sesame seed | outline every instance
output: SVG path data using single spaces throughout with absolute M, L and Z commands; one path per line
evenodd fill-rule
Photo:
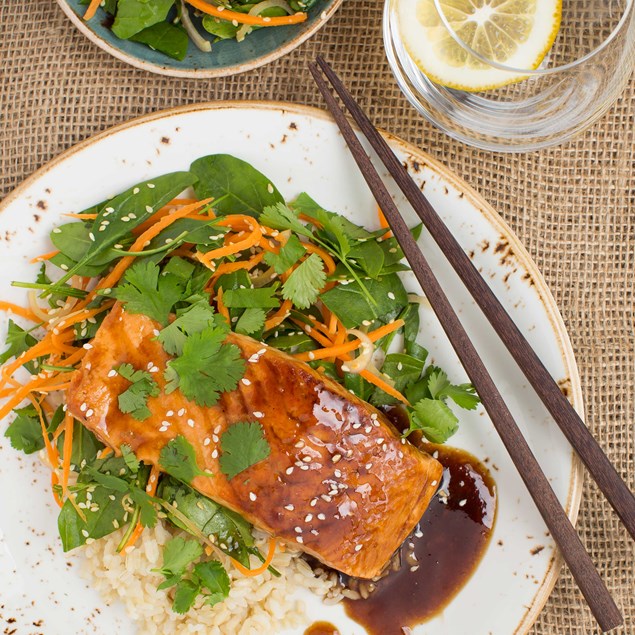
M 155 187 L 156 186 L 152 183 L 148 183 L 147 186 L 150 189 L 154 189 Z
M 80 405 L 80 410 L 81 412 L 85 412 L 87 408 L 87 404 L 85 402 Z
M 309 513 L 310 514 L 307 514 L 304 520 L 307 524 L 309 522 L 313 519 L 313 515 Z
M 94 242 L 95 241 L 95 237 L 93 233 L 91 232 L 90 231 L 89 236 L 90 240 Z
M 294 509 L 295 509 L 293 504 L 288 504 L 283 508 L 289 511 L 294 511 Z
M 287 468 L 285 472 L 287 475 L 291 475 L 293 473 L 294 469 L 294 467 L 292 466 L 288 468 Z
M 352 425 L 353 430 L 354 429 L 358 429 L 360 428 L 362 424 L 358 422 Z
M 431 486 L 436 486 L 438 482 L 437 480 L 433 480 L 431 483 Z
M 122 222 L 128 222 L 130 221 L 130 217 L 128 216 L 124 216 L 121 218 Z
M 367 320 L 363 320 L 362 323 L 362 325 L 366 326 L 370 326 L 372 323 L 371 321 Z
M 299 440 L 295 445 L 294 447 L 299 448 L 305 447 L 304 446 L 305 444 L 303 440 Z
M 274 188 L 272 184 L 270 182 L 267 187 L 268 192 L 271 194 L 273 194 L 274 190 Z
M 342 474 L 341 471 L 336 469 L 334 472 L 335 477 L 337 478 L 341 478 Z
M 370 426 L 366 426 L 364 431 L 365 431 L 366 434 L 368 434 L 372 431 L 372 427 Z
M 194 420 L 192 419 L 188 419 L 187 421 L 187 425 L 192 428 L 194 427 Z
M 212 459 L 216 459 L 218 456 L 218 450 L 216 449 L 214 449 L 211 455 Z
M 340 454 L 337 454 L 332 457 L 332 462 L 335 463 L 336 463 L 342 458 Z
M 211 440 L 208 436 L 208 438 L 205 438 L 204 442 L 204 446 L 209 446 L 211 442 Z
M 168 427 L 172 424 L 168 421 L 163 419 L 162 424 L 163 425 L 167 427 Z
M 153 208 L 149 205 L 145 207 L 145 209 L 147 213 L 153 213 Z
M 82 528 L 81 532 L 84 537 L 88 537 L 89 536 L 89 532 L 87 530 L 83 529 Z
M 326 502 L 330 503 L 332 500 L 330 496 L 326 495 L 321 495 L 321 498 Z
M 333 489 L 328 492 L 328 493 L 330 496 L 334 496 L 338 494 L 338 489 L 336 488 Z
M 326 517 L 324 513 L 319 513 L 318 515 L 317 513 L 317 518 L 322 521 L 326 519 Z
M 166 432 L 168 429 L 168 427 L 166 426 L 162 426 L 159 428 L 159 432 Z
M 112 370 L 110 370 L 107 376 L 110 378 L 116 376 L 117 374 L 117 370 L 116 372 L 113 368 Z
M 301 536 L 297 536 L 296 539 L 297 542 L 301 544 L 303 543 L 303 538 Z
M 315 498 L 311 500 L 310 505 L 311 507 L 315 507 L 317 503 L 318 499 L 316 498 Z
M 303 531 L 301 527 L 295 527 L 294 530 L 297 533 L 302 533 Z
M 372 467 L 372 463 L 370 462 L 366 464 L 365 467 L 366 470 L 370 470 Z
M 415 572 L 419 569 L 420 565 L 413 565 L 415 566 L 410 567 L 410 571 L 414 573 Z
M 213 431 L 214 434 L 218 434 L 219 433 L 221 429 L 221 425 L 220 424 L 216 426 Z
M 255 411 L 252 413 L 254 417 L 259 418 L 264 418 L 265 414 L 259 411 Z
M 310 360 L 314 360 L 315 359 L 315 355 L 311 350 L 308 354 L 308 356 Z
M 463 499 L 458 503 L 460 507 L 462 507 L 466 505 L 467 501 L 466 499 Z
M 303 471 L 307 471 L 309 470 L 309 466 L 305 464 L 304 464 L 300 466 L 300 469 Z
M 94 410 L 92 409 L 88 409 L 85 414 L 87 418 L 92 416 L 94 414 Z
M 363 545 L 359 544 L 355 546 L 355 550 L 356 552 L 360 551 L 363 547 Z
M 254 492 L 250 492 L 249 495 L 250 500 L 252 501 L 256 501 L 257 497 L 255 493 Z
M 395 294 L 393 292 L 389 292 L 387 295 L 390 300 L 395 300 Z
M 170 410 L 166 412 L 166 416 L 169 417 L 173 416 L 174 415 L 174 411 Z
M 90 350 L 94 347 L 89 343 L 85 343 L 83 346 L 84 349 L 86 350 Z
M 320 534 L 319 533 L 317 530 L 313 529 L 312 529 L 310 533 L 316 536 Z
M 312 461 L 312 457 L 308 456 L 304 456 L 302 460 L 306 463 L 310 463 Z
M 182 416 L 184 415 L 186 411 L 185 408 L 181 408 L 178 412 L 178 416 Z
M 244 385 L 248 386 L 251 385 L 251 381 L 248 379 L 244 377 L 241 381 Z

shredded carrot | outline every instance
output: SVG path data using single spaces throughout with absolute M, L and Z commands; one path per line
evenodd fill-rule
M 377 207 L 379 223 L 381 228 L 387 229 L 387 232 L 383 236 L 383 238 L 387 238 L 392 237 L 392 233 L 390 230 L 390 226 L 380 206 Z
M 213 260 L 241 252 L 249 248 L 258 244 L 262 235 L 262 229 L 254 220 L 251 226 L 251 231 L 246 238 L 230 243 L 232 236 L 228 234 L 225 238 L 225 245 L 222 247 L 203 254 L 198 254 L 198 259 L 203 263 L 210 266 Z M 218 225 L 225 226 L 222 220 Z
M 306 21 L 308 17 L 306 13 L 299 12 L 291 15 L 275 17 L 264 17 L 257 15 L 250 15 L 229 10 L 222 7 L 218 7 L 209 4 L 203 0 L 186 0 L 186 2 L 200 11 L 226 21 L 262 27 L 287 25 L 296 24 Z
M 300 213 L 298 217 L 299 219 L 312 224 L 319 229 L 320 229 L 324 226 L 316 220 L 302 213 Z
M 70 469 L 72 452 L 73 435 L 74 421 L 72 415 L 67 410 L 64 420 L 64 437 L 63 452 L 62 475 L 62 489 L 64 497 L 68 497 L 68 482 L 70 473 Z
M 55 488 L 56 485 L 59 485 L 59 478 L 56 471 L 52 469 L 51 474 L 51 486 L 53 497 L 56 502 L 60 508 L 63 507 L 63 503 L 56 491 Z
M 333 274 L 336 268 L 335 262 L 331 256 L 323 249 L 311 243 L 306 242 L 302 244 L 309 253 L 314 253 L 318 255 L 323 261 L 326 267 L 327 271 L 329 275 Z
M 358 339 L 338 346 L 331 346 L 316 350 L 294 355 L 295 359 L 302 361 L 310 361 L 323 359 L 332 357 L 335 358 L 340 357 L 357 349 L 362 345 L 362 341 Z
M 113 452 L 112 448 L 108 447 L 104 447 L 97 455 L 98 460 L 99 459 L 103 459 L 111 455 Z
M 143 532 L 144 527 L 139 520 L 135 527 L 128 540 L 123 547 L 120 552 L 122 556 L 125 556 L 128 549 L 134 545 Z
M 152 465 L 151 472 L 146 487 L 146 491 L 150 496 L 154 496 L 157 489 L 160 472 L 159 468 L 155 465 Z
M 34 322 L 38 322 L 40 321 L 38 317 L 28 309 L 22 307 L 18 305 L 14 304 L 10 302 L 0 300 L 0 310 L 2 311 L 11 312 L 24 318 Z
M 337 316 L 333 313 L 329 311 L 330 315 L 329 317 L 328 328 L 329 333 L 336 335 L 338 331 L 337 330 L 337 325 L 338 321 Z
M 230 262 L 221 263 L 215 270 L 215 274 L 212 280 L 212 285 L 222 275 L 234 272 L 242 269 L 249 270 L 253 269 L 258 264 L 262 261 L 265 254 L 265 252 L 261 252 L 246 261 Z
M 259 567 L 255 569 L 248 569 L 235 559 L 231 558 L 233 564 L 241 573 L 247 577 L 253 577 L 262 574 L 268 569 L 272 562 L 275 554 L 277 542 L 275 538 L 270 538 L 267 555 L 263 564 Z
M 221 288 L 218 292 L 216 299 L 217 307 L 219 314 L 225 318 L 229 325 L 230 321 L 230 316 L 229 312 L 227 308 L 224 304 L 222 299 L 223 297 L 223 289 Z
M 35 263 L 49 260 L 60 253 L 60 251 L 58 250 L 54 250 L 52 251 L 47 253 L 36 257 L 34 258 L 30 261 L 32 264 Z
M 402 327 L 405 323 L 403 319 L 398 319 L 383 326 L 371 331 L 367 334 L 369 338 L 373 343 L 392 332 Z
M 309 335 L 325 347 L 329 347 L 332 346 L 332 342 L 327 338 L 316 330 L 312 329 L 310 325 L 303 322 L 292 317 L 292 322 L 299 326 Z
M 408 400 L 399 392 L 382 379 L 371 372 L 366 370 L 360 372 L 360 375 L 366 380 L 379 388 L 388 394 L 405 404 L 410 405 Z
M 85 213 L 66 213 L 62 215 L 64 216 L 82 220 L 94 220 L 97 218 L 98 214 L 94 213 L 95 214 Z
M 91 1 L 83 17 L 84 20 L 87 21 L 94 17 L 98 8 L 101 4 L 101 0 L 91 0 Z
M 265 322 L 264 330 L 266 331 L 271 329 L 277 326 L 284 321 L 289 314 L 291 310 L 292 306 L 292 302 L 289 300 L 284 300 L 279 310 L 270 317 Z

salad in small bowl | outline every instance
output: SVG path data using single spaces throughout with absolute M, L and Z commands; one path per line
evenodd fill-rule
M 342 0 L 57 0 L 61 7 L 78 29 L 97 45 L 119 59 L 139 68 L 161 74 L 186 77 L 217 77 L 230 75 L 253 69 L 279 58 L 295 48 L 316 32 L 332 16 Z

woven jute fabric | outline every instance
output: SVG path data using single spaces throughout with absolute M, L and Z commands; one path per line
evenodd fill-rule
M 378 125 L 418 145 L 450 167 L 485 196 L 517 233 L 543 272 L 565 320 L 580 368 L 589 426 L 629 484 L 634 489 L 635 353 L 634 320 L 635 212 L 635 148 L 634 139 L 635 85 L 633 81 L 611 111 L 589 131 L 563 147 L 522 155 L 507 155 L 478 151 L 449 139 L 419 117 L 398 90 L 384 56 L 381 35 L 381 0 L 347 0 L 336 15 L 316 36 L 286 57 L 262 69 L 229 78 L 210 80 L 184 80 L 157 76 L 130 67 L 103 52 L 78 33 L 53 0 L 30 2 L 0 0 L 0 185 L 4 197 L 28 175 L 62 151 L 97 132 L 143 114 L 174 106 L 218 99 L 280 100 L 322 106 L 306 64 L 320 52 L 333 62 L 338 72 Z M 623 635 L 635 633 L 635 564 L 633 543 L 593 483 L 587 477 L 578 526 L 581 536 L 624 614 L 627 626 L 614 631 Z M 584 635 L 599 632 L 570 574 L 565 569 L 532 632 L 536 635 Z

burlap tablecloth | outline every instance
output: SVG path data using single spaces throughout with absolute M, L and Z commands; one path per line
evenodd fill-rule
M 398 91 L 384 56 L 381 37 L 382 2 L 375 0 L 348 0 L 326 27 L 296 51 L 263 69 L 226 79 L 194 81 L 160 77 L 127 66 L 101 51 L 76 31 L 53 0 L 0 0 L 0 180 L 2 197 L 35 170 L 62 151 L 97 132 L 142 114 L 183 104 L 226 98 L 280 100 L 323 106 L 305 65 L 320 51 L 330 59 L 352 91 L 370 111 L 375 123 L 414 143 L 447 164 L 485 196 L 519 235 L 545 276 L 564 317 L 580 367 L 589 426 L 633 489 L 635 481 L 634 445 L 635 385 L 634 286 L 635 244 L 635 147 L 634 143 L 635 81 L 608 114 L 584 135 L 562 147 L 524 155 L 509 155 L 481 152 L 450 140 L 420 118 Z M 625 616 L 626 626 L 614 632 L 635 634 L 635 564 L 633 543 L 597 489 L 587 478 L 578 526 L 582 537 Z M 585 635 L 598 631 L 569 572 L 564 571 L 532 634 Z

